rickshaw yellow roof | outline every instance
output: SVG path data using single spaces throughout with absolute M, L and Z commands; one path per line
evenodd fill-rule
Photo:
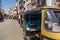
M 56 7 L 50 6 L 46 6 L 42 8 L 45 9 L 60 9 L 60 7 Z

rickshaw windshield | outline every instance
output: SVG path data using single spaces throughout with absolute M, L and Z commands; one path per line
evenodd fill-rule
M 26 21 L 33 20 L 40 20 L 40 13 L 32 13 L 30 14 L 26 14 L 25 19 Z
M 56 32 L 60 32 L 60 10 L 47 10 L 45 14 L 45 28 L 49 31 Z

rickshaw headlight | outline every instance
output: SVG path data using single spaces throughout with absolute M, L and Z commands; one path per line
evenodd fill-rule
M 27 30 L 30 30 L 30 28 L 27 28 Z

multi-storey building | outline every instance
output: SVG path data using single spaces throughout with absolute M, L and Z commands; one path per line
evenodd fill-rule
M 14 16 L 16 16 L 16 7 L 10 7 L 9 12 L 9 17 L 11 17 L 13 19 Z
M 14 11 L 14 7 L 10 7 L 9 12 L 10 15 L 13 15 Z

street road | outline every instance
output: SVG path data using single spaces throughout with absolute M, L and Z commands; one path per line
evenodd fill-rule
M 4 22 L 0 22 L 0 40 L 23 40 L 23 31 L 19 24 L 18 24 L 17 20 L 9 19 L 5 19 Z

